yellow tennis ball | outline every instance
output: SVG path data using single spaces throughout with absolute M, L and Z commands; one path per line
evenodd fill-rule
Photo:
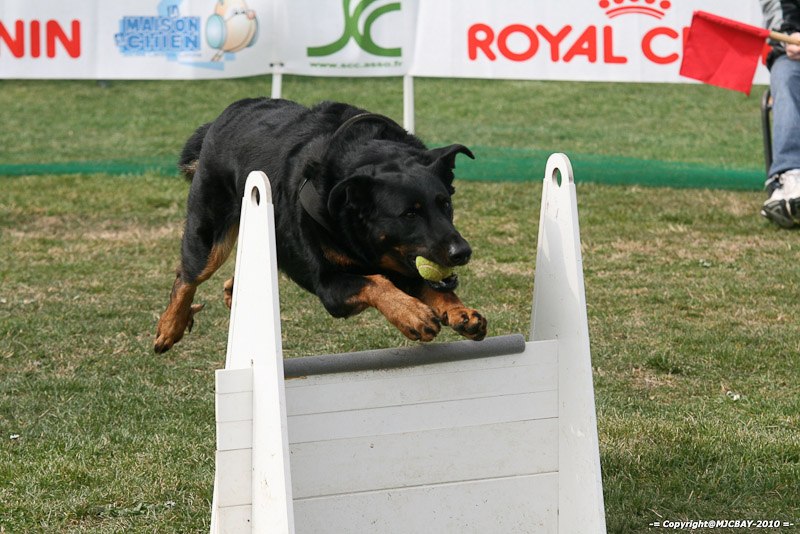
M 421 277 L 432 282 L 438 282 L 451 275 L 453 271 L 452 268 L 439 265 L 436 263 L 421 256 L 417 256 L 415 261 L 417 269 Z

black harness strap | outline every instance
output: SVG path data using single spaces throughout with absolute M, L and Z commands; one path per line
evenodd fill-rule
M 299 195 L 300 202 L 303 208 L 309 216 L 332 235 L 335 235 L 330 220 L 330 215 L 327 206 L 313 184 L 306 178 L 300 186 Z

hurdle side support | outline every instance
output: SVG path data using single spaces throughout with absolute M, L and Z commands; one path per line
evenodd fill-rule
M 605 519 L 590 349 L 576 191 L 572 166 L 566 155 L 557 153 L 548 158 L 543 184 L 536 262 L 534 294 L 532 307 L 530 341 L 557 339 L 559 345 L 559 474 L 559 532 L 605 532 Z
M 253 532 L 294 533 L 294 523 L 285 398 L 273 207 L 269 182 L 264 173 L 256 171 L 249 174 L 244 190 L 235 273 L 235 280 L 225 369 L 216 371 L 217 448 L 214 499 L 212 509 L 211 534 L 249 534 Z

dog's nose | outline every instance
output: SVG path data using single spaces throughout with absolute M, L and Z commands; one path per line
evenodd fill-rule
M 453 243 L 452 243 L 448 249 L 448 258 L 452 265 L 458 266 L 467 264 L 470 259 L 472 251 L 468 243 L 462 239 Z

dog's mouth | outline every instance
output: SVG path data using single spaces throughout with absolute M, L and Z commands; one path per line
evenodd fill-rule
M 447 277 L 435 282 L 427 279 L 425 281 L 432 289 L 443 292 L 455 290 L 459 284 L 458 274 L 454 272 Z M 419 254 L 408 254 L 406 257 L 406 261 L 409 269 L 422 279 L 416 266 L 416 260 Z
M 443 292 L 455 290 L 459 284 L 458 274 L 454 273 L 449 276 L 437 282 L 434 282 L 429 280 L 425 280 L 429 287 L 437 291 L 443 291 Z

